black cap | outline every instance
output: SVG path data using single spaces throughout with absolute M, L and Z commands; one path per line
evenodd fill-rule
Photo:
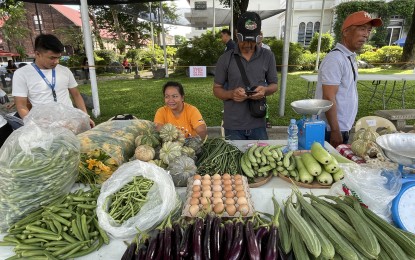
M 238 20 L 237 27 L 237 35 L 238 41 L 252 41 L 257 42 L 258 40 L 258 36 L 260 35 L 261 27 L 261 19 L 259 15 L 257 13 L 253 12 L 246 12 L 240 16 Z

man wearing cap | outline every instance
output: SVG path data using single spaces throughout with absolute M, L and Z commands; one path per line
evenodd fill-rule
M 237 45 L 233 51 L 225 52 L 218 60 L 216 66 L 213 90 L 214 95 L 224 101 L 223 125 L 225 132 L 225 138 L 233 140 L 263 140 L 268 139 L 266 128 L 266 122 L 265 117 L 258 118 L 251 115 L 248 103 L 248 99 L 258 100 L 270 95 L 277 91 L 277 75 L 275 58 L 272 52 L 256 45 L 260 41 L 261 20 L 258 14 L 254 12 L 246 12 L 239 17 L 237 25 Z M 250 86 L 246 86 L 242 78 L 241 73 L 236 60 L 239 58 L 244 69 Z M 256 87 L 253 93 L 247 93 L 246 89 Z
M 339 145 L 348 143 L 349 133 L 354 123 L 358 109 L 358 96 L 357 87 L 358 69 L 356 61 L 356 53 L 367 41 L 371 33 L 372 27 L 378 27 L 382 25 L 381 19 L 377 18 L 371 18 L 370 14 L 364 11 L 361 11 L 350 14 L 345 20 L 341 29 L 342 36 L 341 43 L 337 43 L 334 49 L 326 55 L 320 66 L 316 88 L 315 98 L 329 100 L 333 102 L 333 106 L 326 113 L 321 115 L 321 119 L 325 120 L 327 124 L 326 133 L 326 139 L 334 148 Z

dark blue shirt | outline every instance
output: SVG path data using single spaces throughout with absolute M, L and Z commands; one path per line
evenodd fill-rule
M 226 52 L 230 50 L 231 50 L 235 49 L 235 45 L 236 45 L 234 41 L 231 39 L 226 43 L 225 52 Z

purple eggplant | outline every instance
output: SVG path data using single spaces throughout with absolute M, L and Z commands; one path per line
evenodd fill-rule
M 147 250 L 147 245 L 143 244 L 140 244 L 138 247 L 137 253 L 135 259 L 136 260 L 141 260 L 145 259 Z
M 160 231 L 157 228 L 149 239 L 149 244 L 147 248 L 146 258 L 144 259 L 148 260 L 151 260 L 155 258 L 157 248 L 158 244 L 159 236 Z
M 278 254 L 278 259 L 283 260 L 291 260 L 295 259 L 293 257 L 293 253 L 292 249 L 287 255 L 282 248 L 280 244 L 278 247 L 279 256 Z
M 158 235 L 158 244 L 156 254 L 154 259 L 156 260 L 160 260 L 164 259 L 164 245 L 165 247 L 164 238 L 165 230 L 161 230 Z
M 262 226 L 258 228 L 255 234 L 255 235 L 258 245 L 261 256 L 262 255 L 263 249 L 267 248 L 266 247 L 266 240 L 268 233 L 268 227 L 266 226 Z
M 213 221 L 212 236 L 212 248 L 211 246 L 212 252 L 212 259 L 217 260 L 221 259 L 220 254 L 221 244 L 220 246 L 221 241 L 220 237 L 221 229 L 221 218 L 219 217 L 215 217 Z
M 179 252 L 180 256 L 185 257 L 187 257 L 189 254 L 190 249 L 190 245 L 192 242 L 192 236 L 193 226 L 192 224 L 188 224 L 185 228 L 183 234 L 180 244 L 180 250 Z
M 247 221 L 245 225 L 245 237 L 246 237 L 248 253 L 249 259 L 254 260 L 260 260 L 260 251 L 258 242 L 256 238 L 253 226 L 253 222 L 251 221 Z
M 223 240 L 225 241 L 224 249 L 222 250 L 224 256 L 227 256 L 230 250 L 231 250 L 233 238 L 234 232 L 234 225 L 232 221 L 226 221 L 224 225 L 224 236 Z
M 226 256 L 226 260 L 238 260 L 242 256 L 243 252 L 244 232 L 244 226 L 243 222 L 239 221 L 235 223 L 235 230 L 234 232 L 232 244 L 230 249 Z
M 136 242 L 132 242 L 127 248 L 122 257 L 121 260 L 134 260 L 135 258 L 135 252 L 137 248 L 137 244 Z
M 277 227 L 275 225 L 271 225 L 270 229 L 269 234 L 266 251 L 265 252 L 265 260 L 274 260 L 278 258 L 278 250 L 279 236 Z
M 213 219 L 214 219 L 212 213 L 208 213 L 205 218 L 205 227 L 203 237 L 203 250 L 204 259 L 206 260 L 210 260 L 212 259 L 211 236 L 212 231 Z
M 172 251 L 173 259 L 179 259 L 181 258 L 179 252 L 180 254 L 180 244 L 182 236 L 182 232 L 179 222 L 178 224 L 177 222 L 173 224 L 173 228 L 172 243 Z
M 204 222 L 202 218 L 196 218 L 193 228 L 192 244 L 193 254 L 193 259 L 196 260 L 202 260 L 202 238 L 203 228 Z
M 173 229 L 170 227 L 166 227 L 164 230 L 164 234 L 163 245 L 164 247 L 159 251 L 163 251 L 164 250 L 163 258 L 161 259 L 171 259 L 172 255 L 172 235 Z

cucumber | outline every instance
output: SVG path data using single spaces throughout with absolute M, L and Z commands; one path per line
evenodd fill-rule
M 307 170 L 304 165 L 300 156 L 295 156 L 294 159 L 295 159 L 298 172 L 298 175 L 301 182 L 306 183 L 312 183 L 314 179 L 314 178 Z
M 323 146 L 319 143 L 318 142 L 314 142 L 311 147 L 311 153 L 314 158 L 320 163 L 324 165 L 327 164 L 328 164 L 332 161 L 332 157 L 330 155 L 327 150 L 325 150 Z
M 338 166 L 337 161 L 332 161 L 331 163 L 324 165 L 323 166 L 324 170 L 329 173 L 334 173 L 338 171 L 339 167 L 339 164 Z
M 331 185 L 333 182 L 333 176 L 329 173 L 327 171 L 323 170 L 321 174 L 316 177 L 317 181 L 322 185 Z
M 340 167 L 339 170 L 333 174 L 333 178 L 335 182 L 336 182 L 344 178 L 344 173 L 342 169 Z
M 305 167 L 309 173 L 310 174 L 314 176 L 319 176 L 317 175 L 321 174 L 322 169 L 320 165 L 316 159 L 315 159 L 311 153 L 303 153 L 301 156 L 302 161 Z

